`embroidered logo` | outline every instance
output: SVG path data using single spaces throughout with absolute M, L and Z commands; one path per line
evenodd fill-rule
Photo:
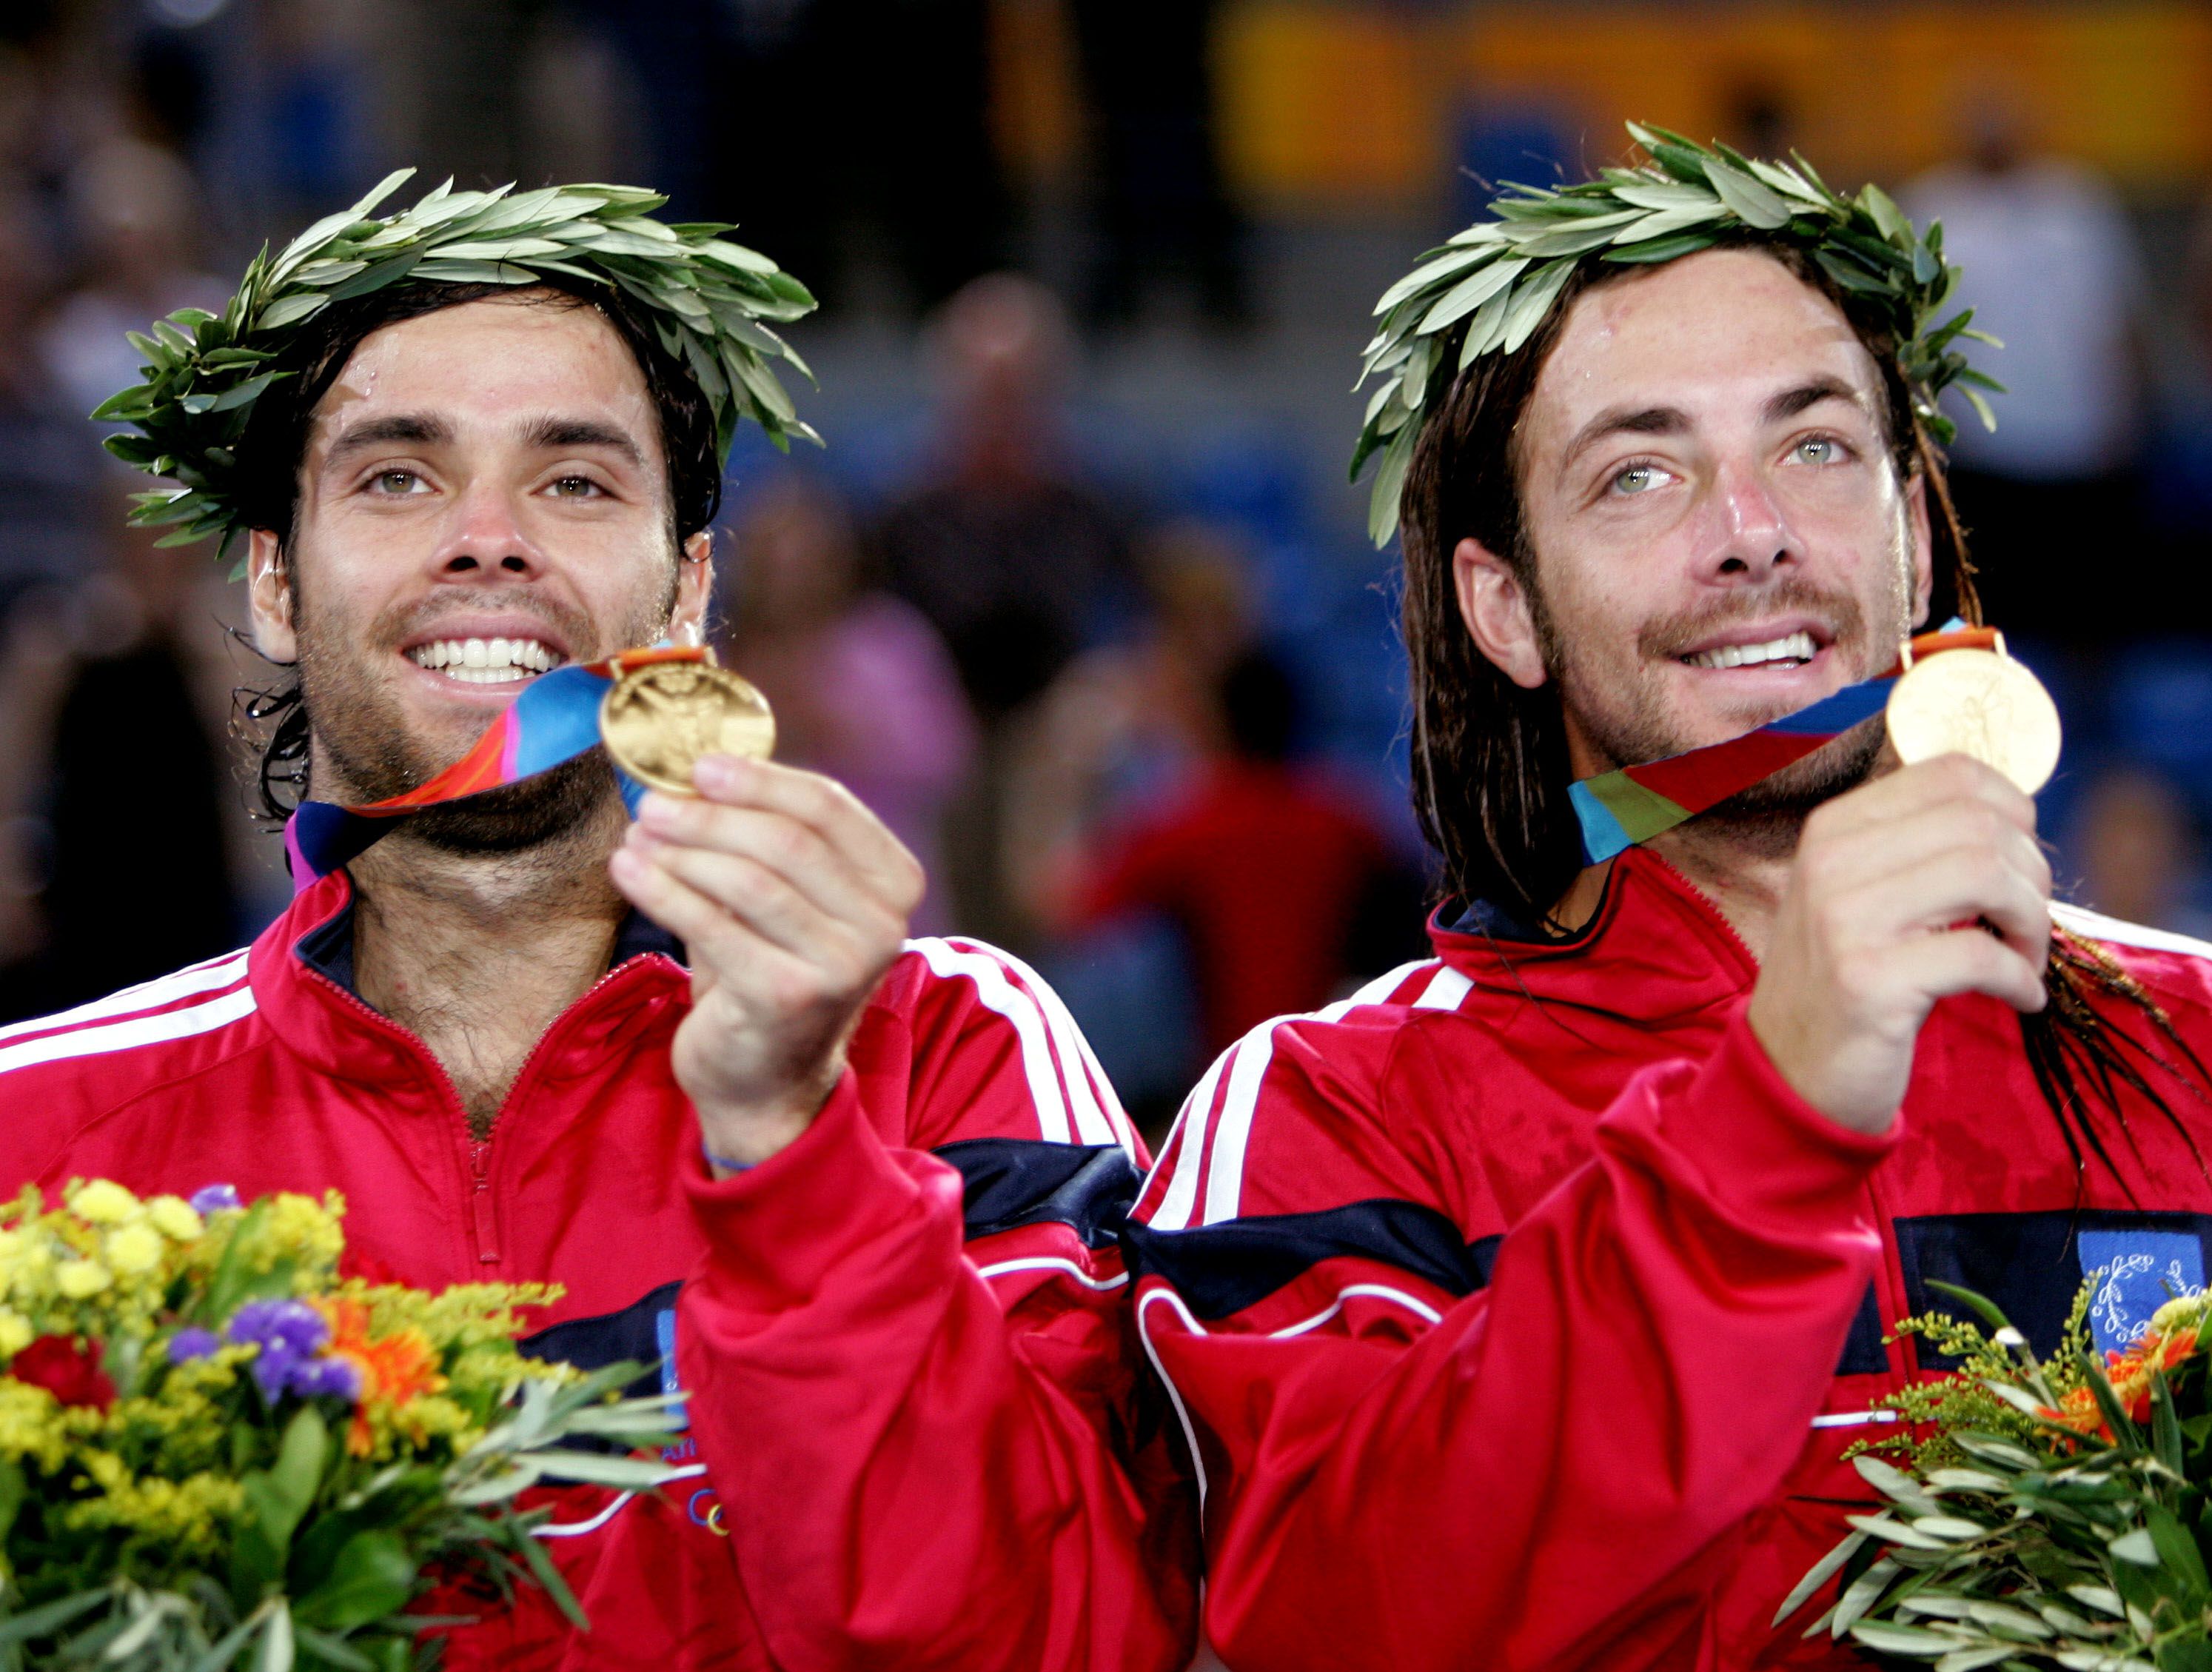
M 2085 1230 L 2079 1234 L 2077 1249 L 2082 1275 L 2094 1280 L 2088 1318 L 2095 1347 L 2101 1352 L 2122 1351 L 2144 1334 L 2154 1312 L 2169 1299 L 2204 1292 L 2204 1251 L 2197 1236 L 2182 1231 Z

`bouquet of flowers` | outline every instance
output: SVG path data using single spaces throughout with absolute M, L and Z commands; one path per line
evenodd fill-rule
M 1961 1362 L 1958 1376 L 1908 1389 L 1887 1401 L 1916 1433 L 1862 1449 L 1854 1466 L 1887 1502 L 1879 1513 L 1850 1517 L 1854 1531 L 1807 1575 L 1776 1616 L 1778 1626 L 1840 1572 L 1838 1600 L 1804 1633 L 1850 1640 L 1894 1661 L 1934 1663 L 1940 1672 L 2060 1667 L 2082 1672 L 2212 1672 L 2212 1294 L 2171 1298 L 2125 1349 L 2093 1355 L 2087 1318 L 2094 1282 L 2081 1291 L 2057 1352 L 2040 1361 L 2019 1331 L 1981 1296 L 1938 1284 L 1986 1320 L 1986 1330 L 1938 1313 L 1900 1325 Z
M 388 1672 L 427 1666 L 437 1651 L 425 1628 L 461 1622 L 410 1612 L 438 1582 L 542 1585 L 580 1628 L 586 1623 L 532 1530 L 547 1511 L 520 1510 L 516 1497 L 541 1479 L 648 1488 L 669 1476 L 659 1457 L 629 1454 L 665 1442 L 679 1422 L 667 1400 L 615 1397 L 641 1367 L 618 1365 L 589 1376 L 523 1358 L 514 1346 L 523 1311 L 557 1298 L 547 1286 L 457 1286 L 438 1294 L 339 1277 L 341 1200 L 276 1194 L 245 1207 L 228 1187 L 142 1201 L 115 1183 L 73 1181 L 52 1210 L 32 1188 L 0 1213 L 0 1668 L 277 1672 L 299 1665 Z

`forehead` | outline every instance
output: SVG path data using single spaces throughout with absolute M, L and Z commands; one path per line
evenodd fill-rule
M 658 436 L 643 373 L 629 347 L 599 309 L 540 295 L 482 299 L 385 325 L 362 339 L 315 410 L 315 438 L 325 441 L 362 420 L 398 413 L 441 415 L 462 429 L 478 423 L 508 429 L 552 415 L 598 417 L 633 431 L 641 447 L 653 447 Z
M 1595 414 L 1621 406 L 1674 409 L 1696 419 L 1756 410 L 1775 393 L 1822 376 L 1838 378 L 1863 395 L 1870 417 L 1885 405 L 1879 369 L 1835 302 L 1770 256 L 1747 250 L 1716 250 L 1682 258 L 1577 296 L 1539 376 L 1529 414 L 1533 442 L 1571 435 Z

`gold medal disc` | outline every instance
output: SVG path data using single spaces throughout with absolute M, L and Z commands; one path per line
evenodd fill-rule
M 1899 758 L 1908 765 L 1948 752 L 1965 753 L 1996 769 L 2027 793 L 2033 794 L 2049 780 L 2060 756 L 2060 718 L 2050 696 L 2030 670 L 2000 650 L 1957 648 L 1923 657 L 1898 678 L 1886 705 L 1887 731 Z
M 776 733 L 769 702 L 750 683 L 726 670 L 702 661 L 661 661 L 644 664 L 624 672 L 601 701 L 599 733 L 610 756 L 622 770 L 654 790 L 694 796 L 693 769 L 701 757 L 719 752 L 750 759 L 769 758 Z

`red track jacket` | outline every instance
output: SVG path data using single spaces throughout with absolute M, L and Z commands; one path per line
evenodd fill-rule
M 1329 1010 L 1257 1028 L 1217 1062 L 1190 1097 L 1127 1237 L 1139 1273 L 1139 1328 L 1203 1465 L 1210 1639 L 1235 1672 L 1707 1667 L 1851 1663 L 1850 1655 L 1797 1639 L 1818 1603 L 1778 1635 L 1768 1625 L 1778 1603 L 1872 1495 L 1838 1454 L 1882 1430 L 1872 1401 L 1942 1361 L 1882 1338 L 1895 1319 L 1937 1308 L 1932 1278 L 1988 1293 L 2047 1352 L 2086 1274 L 2103 1272 L 2094 1322 L 2105 1346 L 2128 1339 L 2172 1288 L 2204 1285 L 2212 1186 L 2185 1140 L 2141 1099 L 2100 1120 L 2120 1173 L 2075 1163 L 2033 1082 L 2014 1012 L 1986 998 L 1942 1003 L 1922 1033 L 1902 1121 L 1886 1138 L 1856 1136 L 1807 1108 L 1779 1079 L 1741 1018 L 1755 965 L 1717 911 L 1659 859 L 1637 849 L 1616 860 L 1596 919 L 1571 942 L 1534 945 L 1474 928 L 1432 932 L 1439 959 L 1404 968 Z M 2112 945 L 2199 1055 L 2212 1061 L 2212 947 L 2061 909 L 2061 921 Z M 2212 1110 L 2170 1080 L 2178 1117 L 2212 1155 Z
M 690 1476 L 658 1499 L 581 1487 L 561 1495 L 549 1543 L 595 1627 L 575 1639 L 538 1593 L 456 1636 L 449 1665 L 576 1669 L 1170 1669 L 1186 1663 L 1194 1627 L 1191 1541 L 1167 1434 L 1174 1420 L 1139 1386 L 1115 1231 L 1137 1183 L 1137 1141 L 1059 1000 L 1017 961 L 968 940 L 915 941 L 866 1011 L 843 1080 L 807 1134 L 760 1167 L 717 1183 L 702 1170 L 695 1115 L 669 1073 L 668 1043 L 690 994 L 674 945 L 635 918 L 608 975 L 554 1024 L 526 1065 L 487 1142 L 473 1142 L 451 1084 L 424 1045 L 352 994 L 350 886 L 341 872 L 313 885 L 250 948 L 52 1018 L 0 1030 L 0 1192 L 104 1175 L 140 1191 L 341 1189 L 350 1251 L 368 1269 L 430 1288 L 467 1280 L 554 1280 L 568 1289 L 534 1349 L 582 1365 L 671 1357 L 688 1400 Z

